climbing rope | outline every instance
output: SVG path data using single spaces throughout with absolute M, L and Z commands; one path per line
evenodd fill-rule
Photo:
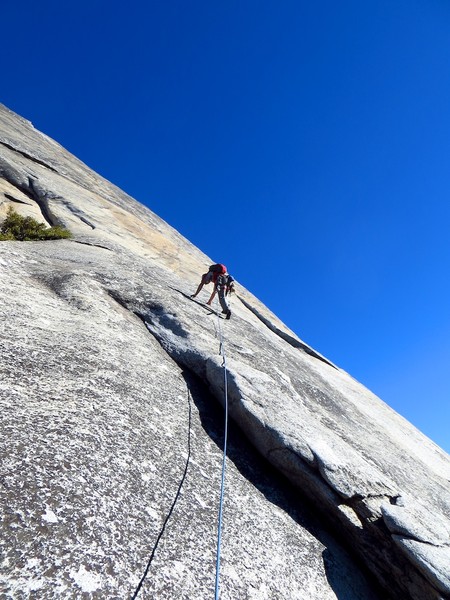
M 221 324 L 221 318 L 218 311 L 216 311 L 218 326 L 216 332 L 219 338 L 219 353 L 223 358 L 222 364 L 224 377 L 224 406 L 225 410 L 224 429 L 224 437 L 220 494 L 217 534 L 216 569 L 215 584 L 215 600 L 219 600 L 220 561 L 222 534 L 223 504 L 224 506 L 225 481 L 228 428 L 228 398 L 226 357 L 224 339 Z M 176 494 L 156 541 L 147 564 L 143 576 L 130 600 L 136 600 L 150 569 L 155 553 L 179 498 L 187 473 L 190 460 L 191 450 L 191 423 L 192 419 L 191 398 L 189 390 L 188 391 L 189 419 L 188 434 L 188 453 L 183 474 Z
M 219 507 L 218 524 L 217 544 L 216 563 L 215 594 L 215 600 L 219 599 L 220 560 L 221 547 L 222 527 L 223 506 L 224 502 L 225 482 L 226 459 L 227 449 L 228 412 L 228 400 L 226 356 L 224 342 L 219 313 L 217 313 L 219 338 L 220 345 L 219 348 L 219 353 L 223 359 L 222 368 L 223 366 L 224 380 L 224 399 L 225 409 L 224 432 L 224 439 L 222 465 L 221 486 Z
M 182 487 L 186 478 L 187 473 L 190 460 L 191 450 L 191 430 L 192 418 L 191 397 L 189 389 L 188 392 L 188 410 L 189 414 L 188 433 L 188 451 L 184 471 L 173 502 L 167 515 L 153 548 L 143 575 L 131 599 L 132 600 L 136 599 L 143 584 L 147 576 L 159 543 L 165 531 L 168 522 L 172 514 L 181 492 Z

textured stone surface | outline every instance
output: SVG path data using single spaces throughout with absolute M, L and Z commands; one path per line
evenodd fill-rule
M 83 591 L 97 598 L 129 597 L 139 580 L 181 481 L 190 439 L 191 453 L 185 485 L 142 591 L 156 598 L 210 598 L 214 587 L 216 525 L 221 468 L 221 433 L 223 416 L 201 381 L 182 371 L 161 348 L 140 319 L 117 303 L 97 282 L 97 278 L 112 280 L 132 266 L 132 262 L 119 264 L 110 261 L 109 251 L 69 242 L 11 244 L 2 248 L 2 375 L 1 382 L 2 438 L 2 555 L 3 593 L 25 599 L 32 590 L 46 598 L 79 598 Z M 375 598 L 349 557 L 281 478 L 263 462 L 237 431 L 231 433 L 224 524 L 222 582 L 223 598 L 335 598 L 333 590 L 343 589 L 348 598 Z M 160 318 L 182 338 L 183 331 L 161 313 Z M 218 354 L 218 342 L 212 335 L 210 354 Z M 134 290 L 136 297 L 147 292 Z M 67 275 L 64 265 L 72 265 Z
M 0 591 L 7 598 L 120 598 L 132 596 L 176 496 L 176 502 L 141 592 L 145 598 L 211 598 L 214 583 L 215 539 L 220 479 L 224 381 L 218 338 L 223 334 L 228 373 L 229 410 L 234 423 L 228 456 L 221 580 L 221 598 L 348 600 L 386 598 L 429 600 L 450 597 L 449 456 L 355 380 L 302 341 L 241 286 L 232 301 L 232 320 L 220 320 L 201 300 L 189 300 L 209 259 L 151 212 L 93 172 L 51 140 L 5 108 L 0 108 L 0 216 L 12 203 L 18 212 L 70 227 L 75 239 L 51 242 L 0 242 L 1 458 Z

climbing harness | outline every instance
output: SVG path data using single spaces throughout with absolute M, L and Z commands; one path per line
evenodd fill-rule
M 222 329 L 220 323 L 220 317 L 217 312 L 219 340 L 219 354 L 222 356 L 223 360 L 222 364 L 224 376 L 224 402 L 225 408 L 224 431 L 224 439 L 222 465 L 221 486 L 219 508 L 217 542 L 216 565 L 215 592 L 215 600 L 219 600 L 220 561 L 222 526 L 223 506 L 224 502 L 225 482 L 226 461 L 227 447 L 228 421 L 228 401 L 227 378 L 226 356 Z
M 188 442 L 187 444 L 188 448 L 187 457 L 183 474 L 174 499 L 154 545 L 143 575 L 134 593 L 131 598 L 131 600 L 135 600 L 136 599 L 143 584 L 147 576 L 159 543 L 164 533 L 169 520 L 172 514 L 181 492 L 182 487 L 186 478 L 187 473 L 190 460 L 191 450 L 191 432 L 192 418 L 191 395 L 188 389 L 188 411 L 189 415 L 188 432 Z

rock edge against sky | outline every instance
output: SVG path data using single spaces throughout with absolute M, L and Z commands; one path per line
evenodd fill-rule
M 450 598 L 450 456 L 359 383 L 299 339 L 249 292 L 238 285 L 229 323 L 218 319 L 203 303 L 188 299 L 210 259 L 145 207 L 95 173 L 23 119 L 2 106 L 0 110 L 0 217 L 10 205 L 22 214 L 69 227 L 74 239 L 51 242 L 2 242 L 0 248 L 2 327 L 2 455 L 1 590 L 8 597 L 25 598 L 34 592 L 46 598 L 127 597 L 138 582 L 189 460 L 183 491 L 143 590 L 143 597 L 174 598 L 205 598 L 211 595 L 220 457 L 224 387 L 222 359 L 218 352 L 220 327 L 226 343 L 230 416 L 237 427 L 229 458 L 221 590 L 224 598 L 411 598 L 421 600 Z

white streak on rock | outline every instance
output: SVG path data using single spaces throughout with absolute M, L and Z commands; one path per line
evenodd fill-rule
M 58 518 L 54 512 L 47 506 L 46 507 L 46 511 L 44 515 L 41 518 L 49 523 L 58 523 Z
M 70 572 L 70 576 L 81 589 L 84 592 L 93 592 L 97 590 L 101 587 L 101 577 L 97 574 L 87 571 L 84 565 L 80 565 L 80 566 L 77 572 L 73 571 Z

